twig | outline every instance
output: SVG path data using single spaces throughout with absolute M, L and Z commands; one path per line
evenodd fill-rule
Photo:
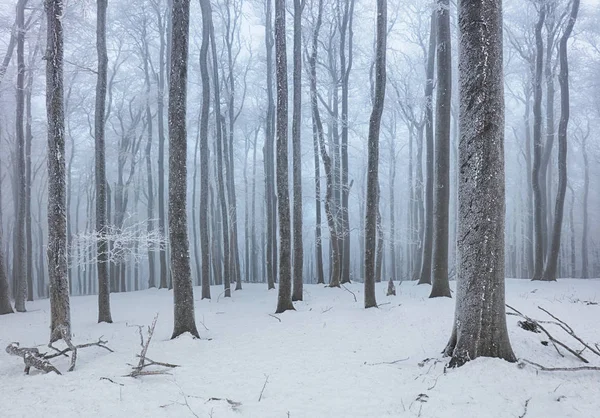
M 107 377 L 102 377 L 98 380 L 106 380 L 112 383 L 120 386 L 124 386 L 124 384 L 116 382 L 113 380 Z
M 325 313 L 333 309 L 333 307 L 328 307 L 328 308 L 324 310 L 323 309 L 321 313 Z
M 280 322 L 282 322 L 280 318 L 272 314 L 267 314 L 270 316 L 276 319 Z
M 528 405 L 531 399 L 532 398 L 530 398 L 526 400 L 524 406 L 524 410 L 523 414 L 519 415 L 519 418 L 524 418 L 526 416 L 528 409 Z
M 406 357 L 408 358 L 405 358 L 393 361 L 386 362 L 368 363 L 365 362 L 364 365 L 372 366 L 379 365 L 390 365 L 405 361 L 409 359 L 411 357 Z
M 146 356 L 145 358 L 145 362 L 144 367 L 156 365 L 165 367 L 169 368 L 173 368 L 180 367 L 179 365 L 168 363 L 154 361 Z M 136 357 L 141 358 L 141 356 L 140 355 L 136 355 Z
M 199 321 L 203 327 L 204 327 L 206 331 L 210 331 L 209 330 L 206 326 L 204 322 L 204 314 L 202 320 L 203 321 Z
M 355 303 L 356 301 L 357 303 L 357 299 L 355 293 L 353 292 L 349 289 L 343 284 L 341 284 L 341 287 L 345 289 L 347 291 L 353 295 Z
M 386 305 L 391 304 L 391 302 L 384 302 L 386 303 L 382 303 L 378 305 L 380 307 Z
M 111 352 L 115 351 L 105 345 L 108 341 L 103 341 L 101 336 L 97 342 L 76 345 L 75 348 L 78 349 L 96 346 L 103 348 Z M 67 353 L 73 350 L 69 347 L 59 351 L 56 347 L 48 345 L 49 347 L 57 351 L 56 353 L 52 354 L 43 354 L 43 358 L 48 360 L 59 356 L 63 355 L 68 357 Z
M 269 375 L 265 375 L 265 381 L 259 396 L 258 402 L 260 402 L 262 398 L 263 394 L 264 391 L 268 382 Z
M 526 359 L 522 359 L 521 361 L 536 367 L 542 371 L 600 371 L 600 367 L 594 366 L 583 366 L 568 368 L 570 367 L 560 367 L 556 368 L 552 367 L 546 367 L 539 364 Z
M 538 308 L 550 316 L 554 319 L 559 322 L 559 326 L 575 339 L 595 354 L 600 356 L 600 350 L 597 351 L 575 334 L 573 330 L 568 324 L 557 317 L 542 307 L 538 306 Z

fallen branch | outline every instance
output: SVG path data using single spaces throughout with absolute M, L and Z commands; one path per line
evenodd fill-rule
M 53 372 L 59 375 L 63 374 L 60 371 L 40 354 L 38 348 L 32 348 L 20 347 L 18 342 L 13 342 L 6 347 L 6 352 L 11 355 L 22 357 L 25 365 L 24 373 L 29 374 L 31 367 L 33 367 L 46 373 Z
M 107 341 L 103 341 L 101 336 L 97 342 L 76 345 L 75 348 L 78 349 L 96 346 L 103 348 L 111 352 L 115 351 L 106 346 Z M 59 350 L 52 346 L 48 346 L 51 348 L 58 351 L 53 354 L 44 354 L 43 357 L 47 360 L 63 355 L 67 356 L 68 352 L 72 351 L 72 347 L 68 347 L 62 350 Z
M 341 287 L 345 289 L 347 291 L 353 295 L 355 303 L 356 301 L 357 303 L 357 299 L 355 293 L 353 292 L 349 289 L 343 284 L 341 284 Z
M 405 361 L 409 359 L 411 357 L 406 357 L 408 358 L 405 358 L 393 361 L 385 362 L 369 363 L 365 362 L 364 365 L 372 366 L 379 365 L 390 365 Z
M 258 402 L 260 402 L 262 398 L 263 394 L 264 391 L 268 382 L 269 375 L 265 375 L 265 381 L 259 396 Z
M 270 316 L 276 319 L 280 322 L 282 322 L 280 318 L 272 314 L 267 314 Z
M 579 337 L 575 333 L 571 327 L 565 322 L 560 319 L 542 307 L 538 306 L 538 308 L 550 316 L 557 321 L 556 325 L 560 326 L 561 328 L 593 353 L 600 356 L 600 351 L 593 348 Z
M 145 367 L 154 366 L 159 366 L 167 368 L 175 368 L 180 366 L 174 364 L 159 362 L 152 360 L 147 357 L 147 352 L 153 335 L 158 317 L 157 313 L 153 320 L 152 325 L 148 327 L 148 333 L 147 340 L 144 342 L 143 334 L 140 326 L 140 336 L 142 349 L 140 354 L 136 356 L 139 360 L 138 365 L 133 367 L 132 372 L 127 377 L 134 377 L 152 375 L 170 374 L 165 370 L 144 370 Z
M 530 361 L 526 359 L 521 359 L 521 363 L 526 363 L 536 367 L 542 371 L 550 371 L 548 372 L 557 371 L 600 371 L 600 367 L 596 366 L 583 366 L 568 368 L 570 367 L 546 367 L 537 363 Z
M 524 418 L 526 416 L 528 409 L 528 405 L 531 399 L 532 398 L 530 398 L 526 400 L 524 406 L 524 410 L 523 414 L 519 415 L 519 418 Z
M 102 377 L 98 380 L 106 380 L 112 383 L 120 386 L 124 386 L 124 384 L 116 382 L 113 380 L 107 377 Z

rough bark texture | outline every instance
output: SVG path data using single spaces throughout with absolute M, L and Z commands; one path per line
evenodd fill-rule
M 281 313 L 287 310 L 294 310 L 291 295 L 291 233 L 288 179 L 288 98 L 285 20 L 285 0 L 275 0 L 275 41 L 276 63 L 277 101 L 276 115 L 277 157 L 277 189 L 279 232 L 280 243 L 279 248 L 279 281 L 278 300 L 276 313 Z
M 434 220 L 432 264 L 432 287 L 430 297 L 451 297 L 448 274 L 449 210 L 450 186 L 450 142 L 452 74 L 450 21 L 449 0 L 438 0 L 437 19 L 437 85 L 435 143 L 434 194 Z
M 450 366 L 455 367 L 481 356 L 501 358 L 512 362 L 516 361 L 508 336 L 505 311 L 504 266 L 504 235 L 505 203 L 504 174 L 504 113 L 502 53 L 502 0 L 461 0 L 459 4 L 458 24 L 459 28 L 459 82 L 460 102 L 459 183 L 458 266 L 457 301 L 454 330 L 445 352 L 452 356 Z
M 107 81 L 107 66 L 108 62 L 106 44 L 106 18 L 107 0 L 97 0 L 97 16 L 96 43 L 98 58 L 98 74 L 96 88 L 95 119 L 95 172 L 96 194 L 96 231 L 99 237 L 97 244 L 98 261 L 97 265 L 98 285 L 98 322 L 112 323 L 110 304 L 110 283 L 108 273 L 108 261 L 107 256 L 108 244 L 105 237 L 107 218 L 107 200 L 105 164 L 105 116 Z
M 66 200 L 65 154 L 63 84 L 63 36 L 62 19 L 63 13 L 61 0 L 46 0 L 45 7 L 47 18 L 46 84 L 46 101 L 48 128 L 48 240 L 47 253 L 50 290 L 51 322 L 50 343 L 71 336 L 69 290 L 67 271 L 67 253 L 66 214 L 65 210 Z
M 555 281 L 557 278 L 557 267 L 559 255 L 561 238 L 565 196 L 567 185 L 567 132 L 570 110 L 569 84 L 567 47 L 569 38 L 572 32 L 577 17 L 580 1 L 578 0 L 573 0 L 571 12 L 564 32 L 560 40 L 559 51 L 560 70 L 559 77 L 561 105 L 561 113 L 558 132 L 558 169 L 559 181 L 555 205 L 555 215 L 552 230 L 551 242 L 546 265 L 542 279 L 545 281 Z
M 171 338 L 175 338 L 184 333 L 188 332 L 194 336 L 199 337 L 195 322 L 194 309 L 194 298 L 190 264 L 189 245 L 187 231 L 186 193 L 187 189 L 187 131 L 186 127 L 187 97 L 187 69 L 189 18 L 189 0 L 173 0 L 172 15 L 174 32 L 172 36 L 168 115 L 169 137 L 169 233 L 171 248 L 171 269 L 173 280 L 174 310 L 174 330 Z
M 209 160 L 208 129 L 210 105 L 210 81 L 208 65 L 208 55 L 210 31 L 212 18 L 211 13 L 211 5 L 209 0 L 201 0 L 200 4 L 202 12 L 202 42 L 200 52 L 200 69 L 202 84 L 202 104 L 200 126 L 200 172 L 201 190 L 199 207 L 200 211 L 199 219 L 202 260 L 202 271 L 201 275 L 202 289 L 202 299 L 210 299 L 210 248 L 208 224 L 209 214 L 208 208 L 209 198 Z
M 302 68 L 301 43 L 302 35 L 301 20 L 304 1 L 294 0 L 294 21 L 293 60 L 293 115 L 292 130 L 293 164 L 293 249 L 294 253 L 293 262 L 293 284 L 292 301 L 298 301 L 303 299 L 303 262 L 304 258 L 303 251 L 302 226 L 303 225 L 302 196 L 302 187 L 301 132 L 301 103 L 302 89 L 301 82 Z
M 424 229 L 420 277 L 418 284 L 431 284 L 433 236 L 433 198 L 434 176 L 434 143 L 433 120 L 433 97 L 434 75 L 436 50 L 437 24 L 436 25 L 437 16 L 435 10 L 431 16 L 431 25 L 428 54 L 426 73 L 425 98 L 425 131 L 426 153 L 426 174 L 425 197 Z
M 25 303 L 27 295 L 26 243 L 25 230 L 26 204 L 25 149 L 24 116 L 25 96 L 25 89 L 24 85 L 25 77 L 24 49 L 25 33 L 25 21 L 24 17 L 26 1 L 17 3 L 17 16 L 16 20 L 17 40 L 17 75 L 16 98 L 16 141 L 17 147 L 16 151 L 15 178 L 17 189 L 15 196 L 17 209 L 15 225 L 14 271 L 13 273 L 15 286 L 13 291 L 15 300 L 15 309 L 19 312 L 26 312 Z
M 0 315 L 8 314 L 14 312 L 11 304 L 9 291 L 10 292 L 8 280 L 4 263 L 5 263 L 4 253 L 3 246 L 3 230 L 0 222 Z
M 545 220 L 542 211 L 542 193 L 539 181 L 539 177 L 543 147 L 541 130 L 542 118 L 541 102 L 542 100 L 542 80 L 543 58 L 543 47 L 542 30 L 545 18 L 545 7 L 541 7 L 539 11 L 539 17 L 535 28 L 536 50 L 536 57 L 534 81 L 534 91 L 533 114 L 534 118 L 533 127 L 533 162 L 531 179 L 532 183 L 534 206 L 534 267 L 532 280 L 539 280 L 542 278 L 544 259 L 544 240 L 543 233 Z
M 375 292 L 375 259 L 378 209 L 379 205 L 379 185 L 378 181 L 379 151 L 379 136 L 381 119 L 384 105 L 386 81 L 386 49 L 387 27 L 387 0 L 377 0 L 377 18 L 375 64 L 375 83 L 373 107 L 369 123 L 368 148 L 368 163 L 367 182 L 365 228 L 365 255 L 364 302 L 365 308 L 377 307 Z

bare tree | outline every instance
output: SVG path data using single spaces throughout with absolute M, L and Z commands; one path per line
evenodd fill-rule
M 432 287 L 430 297 L 451 297 L 448 274 L 449 211 L 450 185 L 450 136 L 451 114 L 452 72 L 449 0 L 438 0 L 437 5 L 437 87 L 435 140 L 434 197 L 433 211 L 434 215 L 432 268 Z
M 379 133 L 384 104 L 386 83 L 386 55 L 387 21 L 387 0 L 377 0 L 377 18 L 375 62 L 375 82 L 373 107 L 369 122 L 368 153 L 367 188 L 366 201 L 365 232 L 365 272 L 364 287 L 365 295 L 364 300 L 365 308 L 377 307 L 375 292 L 375 271 L 376 229 L 379 206 L 379 185 L 378 180 L 379 158 Z
M 110 304 L 110 285 L 108 273 L 108 263 L 105 257 L 109 245 L 102 235 L 106 232 L 107 212 L 107 185 L 105 169 L 105 119 L 107 80 L 107 67 L 108 61 L 106 45 L 106 18 L 107 0 L 97 0 L 97 18 L 96 43 L 98 58 L 98 74 L 96 88 L 95 119 L 95 173 L 96 195 L 96 231 L 100 238 L 97 243 L 98 263 L 97 267 L 98 283 L 98 322 L 112 323 Z
M 67 246 L 65 200 L 66 185 L 65 168 L 64 108 L 63 95 L 63 32 L 62 19 L 63 15 L 62 0 L 45 0 L 45 6 L 47 21 L 46 81 L 46 102 L 48 126 L 48 242 L 47 251 L 50 286 L 51 325 L 50 344 L 60 339 L 70 339 L 71 334 L 70 323 L 70 313 L 69 290 L 67 271 Z
M 278 300 L 276 313 L 281 313 L 287 310 L 294 310 L 291 294 L 292 279 L 291 274 L 291 234 L 288 177 L 288 91 L 287 74 L 285 6 L 285 0 L 275 0 L 275 42 L 276 64 L 277 100 L 276 114 L 277 160 L 277 189 L 279 234 L 280 240 L 279 249 L 279 281 Z
M 0 315 L 8 314 L 14 312 L 11 304 L 10 297 L 10 292 L 8 280 L 4 263 L 5 263 L 4 253 L 3 246 L 3 229 L 0 221 Z
M 458 367 L 478 357 L 498 357 L 512 362 L 516 361 L 510 343 L 506 324 L 504 280 L 504 237 L 505 203 L 504 174 L 504 109 L 502 15 L 502 0 L 461 0 L 458 5 L 459 49 L 460 136 L 459 149 L 459 173 L 458 275 L 455 322 L 451 337 L 444 354 L 451 356 L 450 367 Z
M 174 312 L 174 330 L 171 338 L 175 338 L 184 333 L 188 332 L 194 336 L 199 337 L 195 322 L 194 309 L 194 295 L 191 274 L 187 222 L 186 200 L 187 188 L 187 131 L 186 127 L 187 99 L 187 75 L 189 20 L 189 0 L 173 0 L 172 9 L 172 28 L 174 32 L 172 37 L 168 113 L 169 137 L 169 233 L 171 248 L 171 268 L 173 280 Z
M 568 41 L 573 29 L 578 13 L 580 0 L 573 0 L 570 16 L 564 31 L 560 40 L 559 52 L 560 68 L 559 78 L 561 103 L 561 114 L 558 133 L 558 160 L 559 182 L 555 206 L 555 215 L 553 225 L 550 248 L 545 269 L 542 278 L 545 281 L 555 281 L 557 277 L 557 268 L 560 246 L 564 206 L 567 184 L 567 131 L 570 113 L 569 81 L 568 72 L 568 62 L 567 49 Z

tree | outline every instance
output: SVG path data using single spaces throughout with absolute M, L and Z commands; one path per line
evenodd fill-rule
M 48 127 L 48 242 L 47 251 L 50 286 L 51 325 L 50 344 L 62 338 L 67 339 L 71 337 L 69 290 L 67 271 L 66 199 L 65 154 L 63 84 L 63 32 L 62 19 L 63 15 L 62 0 L 46 0 L 45 5 L 47 20 L 46 81 L 46 103 Z
M 567 131 L 570 113 L 570 108 L 567 46 L 577 17 L 580 1 L 578 0 L 573 0 L 570 17 L 560 40 L 559 49 L 560 71 L 559 78 L 561 105 L 561 115 L 559 123 L 558 138 L 558 160 L 559 182 L 555 206 L 555 215 L 553 224 L 550 248 L 545 269 L 542 278 L 545 281 L 555 281 L 557 277 L 557 267 L 560 247 L 565 196 L 567 185 Z
M 173 280 L 174 310 L 174 329 L 171 339 L 175 338 L 184 333 L 188 332 L 194 336 L 199 337 L 195 322 L 193 285 L 192 284 L 187 226 L 186 194 L 187 188 L 187 132 L 186 125 L 187 103 L 187 73 L 189 18 L 189 0 L 173 0 L 172 9 L 172 20 L 171 55 L 168 114 L 169 140 L 169 235 L 171 247 L 171 269 Z
M 276 133 L 277 141 L 276 145 L 277 157 L 277 187 L 279 234 L 280 238 L 279 251 L 279 281 L 278 300 L 276 313 L 281 313 L 287 310 L 294 310 L 291 294 L 291 243 L 290 212 L 288 178 L 288 96 L 287 73 L 285 7 L 285 0 L 275 0 L 275 38 L 277 95 L 276 118 Z
M 200 4 L 202 12 L 202 42 L 200 52 L 200 68 L 202 84 L 202 103 L 200 127 L 200 156 L 201 162 L 200 166 L 201 188 L 201 193 L 199 206 L 200 210 L 199 218 L 200 222 L 200 234 L 202 258 L 202 271 L 201 275 L 202 287 L 202 299 L 210 299 L 210 247 L 208 225 L 208 220 L 209 214 L 208 210 L 209 196 L 209 162 L 208 129 L 210 105 L 210 79 L 208 67 L 208 51 L 209 47 L 211 20 L 212 22 L 210 0 L 201 0 Z
M 459 93 L 460 97 L 459 128 L 460 133 L 459 150 L 459 178 L 458 201 L 459 206 L 458 233 L 458 275 L 455 322 L 451 337 L 444 354 L 451 356 L 450 367 L 458 367 L 478 357 L 498 357 L 512 362 L 516 361 L 510 343 L 506 324 L 504 278 L 504 238 L 505 204 L 504 175 L 504 103 L 502 33 L 502 0 L 461 0 L 458 5 L 459 49 Z
M 301 129 L 302 61 L 301 53 L 302 45 L 301 21 L 305 0 L 294 0 L 294 15 L 293 62 L 293 119 L 292 124 L 293 170 L 293 248 L 294 252 L 293 263 L 293 284 L 292 301 L 298 301 L 303 299 L 303 262 L 304 258 L 303 251 L 302 228 L 303 230 L 302 190 Z
M 450 184 L 449 172 L 450 166 L 450 138 L 452 74 L 449 0 L 438 0 L 437 19 L 437 87 L 435 141 L 434 188 L 434 201 L 433 208 L 434 220 L 433 224 L 432 287 L 430 297 L 451 297 L 448 275 L 449 210 Z
M 95 117 L 94 133 L 95 139 L 95 173 L 96 195 L 96 231 L 99 236 L 97 244 L 98 262 L 97 266 L 98 284 L 98 322 L 112 323 L 110 304 L 110 283 L 108 273 L 108 261 L 106 257 L 108 250 L 108 241 L 102 236 L 106 233 L 107 221 L 107 184 L 105 168 L 105 119 L 107 80 L 107 67 L 108 61 L 106 43 L 106 18 L 107 0 L 97 0 L 97 16 L 96 43 L 98 58 L 98 72 L 96 88 Z
M 25 106 L 25 89 L 24 85 L 25 75 L 24 50 L 25 32 L 25 11 L 26 1 L 18 1 L 16 10 L 17 16 L 16 20 L 17 42 L 17 71 L 16 106 L 16 138 L 17 148 L 16 152 L 15 179 L 17 187 L 16 204 L 17 209 L 15 227 L 14 273 L 15 283 L 14 295 L 15 301 L 15 309 L 19 312 L 26 312 L 25 301 L 27 296 L 26 243 L 25 231 L 26 221 L 26 185 L 25 152 L 24 114 Z
M 587 152 L 587 140 L 590 132 L 588 123 L 587 129 L 581 140 L 581 150 L 583 155 L 584 167 L 583 204 L 582 202 L 583 218 L 582 239 L 581 250 L 582 254 L 581 259 L 581 278 L 589 278 L 588 246 L 588 211 L 589 189 L 590 178 L 589 173 L 589 160 Z
M 426 208 L 424 222 L 425 226 L 423 240 L 420 277 L 418 284 L 431 284 L 431 279 L 432 251 L 433 245 L 433 210 L 434 164 L 434 143 L 433 120 L 433 99 L 434 75 L 436 48 L 437 26 L 436 22 L 437 16 L 435 10 L 431 16 L 431 26 L 426 70 L 425 99 L 425 125 L 426 159 L 426 171 L 425 204 Z
M 364 300 L 365 308 L 377 307 L 375 292 L 375 261 L 377 225 L 379 202 L 379 185 L 378 181 L 379 157 L 379 134 L 385 96 L 386 78 L 386 49 L 387 27 L 387 0 L 377 0 L 377 18 L 375 62 L 375 83 L 372 112 L 369 123 L 368 148 L 368 163 L 366 205 L 365 228 L 365 272 L 364 287 L 365 295 Z
M 3 230 L 0 222 L 0 315 L 14 313 L 11 303 L 10 298 L 10 293 L 8 280 L 4 263 L 5 261 L 3 247 Z

